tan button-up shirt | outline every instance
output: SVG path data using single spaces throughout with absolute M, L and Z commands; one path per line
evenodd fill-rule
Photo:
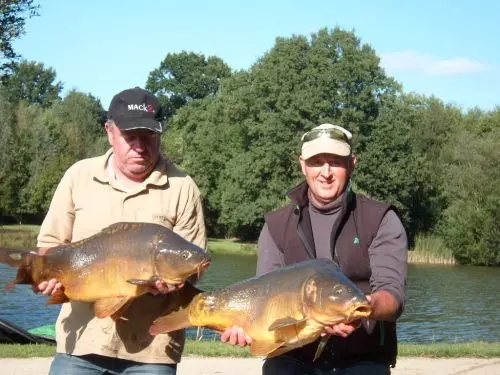
M 80 161 L 68 169 L 57 187 L 48 212 L 42 224 L 38 238 L 38 247 L 52 247 L 64 243 L 74 242 L 89 237 L 109 225 L 120 221 L 149 222 L 163 225 L 204 249 L 207 244 L 201 196 L 198 188 L 192 179 L 169 162 L 161 158 L 156 168 L 144 182 L 132 191 L 124 191 L 109 172 L 108 163 L 113 150 L 109 150 L 105 155 Z M 168 305 L 169 297 L 146 294 L 136 299 L 124 313 L 127 320 L 121 319 L 116 322 L 109 318 L 102 319 L 94 318 L 93 303 L 71 302 L 63 304 L 56 325 L 57 352 L 81 355 L 92 353 L 147 363 L 174 363 L 179 362 L 184 342 L 183 333 L 178 331 L 171 334 L 164 334 L 153 337 L 147 332 L 153 320 L 160 315 Z

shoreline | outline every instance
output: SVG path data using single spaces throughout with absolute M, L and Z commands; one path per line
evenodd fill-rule
M 419 375 L 426 374 L 457 375 L 461 374 L 474 375 L 491 375 L 500 374 L 500 357 L 487 359 L 477 358 L 449 358 L 443 359 L 420 357 L 403 357 L 398 359 L 396 367 L 390 371 L 392 375 Z M 176 371 L 180 375 L 188 374 L 207 375 L 231 375 L 236 373 L 240 375 L 252 375 L 261 373 L 262 359 L 256 358 L 212 357 L 184 356 Z M 21 359 L 5 358 L 0 360 L 0 366 L 3 375 L 34 375 L 47 374 L 49 369 L 52 358 L 27 358 Z

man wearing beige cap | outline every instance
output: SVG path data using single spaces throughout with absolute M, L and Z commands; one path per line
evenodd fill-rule
M 265 223 L 259 238 L 258 249 L 257 275 L 261 275 L 284 266 L 315 258 L 334 259 L 346 274 L 368 295 L 373 309 L 372 318 L 376 321 L 371 325 L 349 324 L 340 324 L 326 328 L 325 334 L 332 335 L 319 359 L 313 360 L 319 341 L 264 361 L 263 375 L 300 374 L 390 374 L 390 367 L 395 365 L 397 352 L 396 320 L 401 314 L 404 306 L 408 248 L 406 232 L 393 207 L 353 192 L 350 181 L 357 160 L 351 149 L 352 135 L 347 129 L 337 125 L 323 124 L 314 128 L 302 136 L 302 151 L 299 159 L 305 181 L 293 188 L 288 194 L 291 202 L 280 209 L 265 215 Z M 252 342 L 240 329 L 234 328 L 223 333 L 221 340 L 242 346 Z

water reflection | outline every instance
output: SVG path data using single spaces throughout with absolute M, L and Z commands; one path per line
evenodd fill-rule
M 497 297 L 500 293 L 500 268 L 453 266 L 410 265 L 408 275 L 407 298 L 406 309 L 398 323 L 398 335 L 402 342 L 415 343 L 438 342 L 463 342 L 476 340 L 487 341 L 500 341 L 500 313 L 500 303 Z
M 500 268 L 449 266 L 409 265 L 406 309 L 398 323 L 398 335 L 401 342 L 412 343 L 486 341 L 500 341 L 500 303 L 497 296 L 500 295 Z M 60 307 L 45 305 L 46 297 L 33 294 L 30 287 L 25 285 L 17 285 L 12 292 L 0 292 L 0 318 L 8 320 L 24 328 L 32 328 L 55 321 Z M 228 255 L 219 255 L 215 254 L 211 265 L 199 285 L 202 289 L 209 290 L 221 288 L 255 275 L 256 256 Z M 0 288 L 14 277 L 15 271 L 9 267 L 0 264 Z M 214 338 L 210 331 L 205 329 L 204 338 L 209 339 Z M 195 330 L 189 330 L 188 335 L 195 335 Z

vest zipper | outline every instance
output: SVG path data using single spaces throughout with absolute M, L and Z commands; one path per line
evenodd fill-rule
M 385 340 L 385 325 L 382 321 L 378 321 L 378 322 L 380 326 L 380 337 L 379 346 L 384 346 Z

